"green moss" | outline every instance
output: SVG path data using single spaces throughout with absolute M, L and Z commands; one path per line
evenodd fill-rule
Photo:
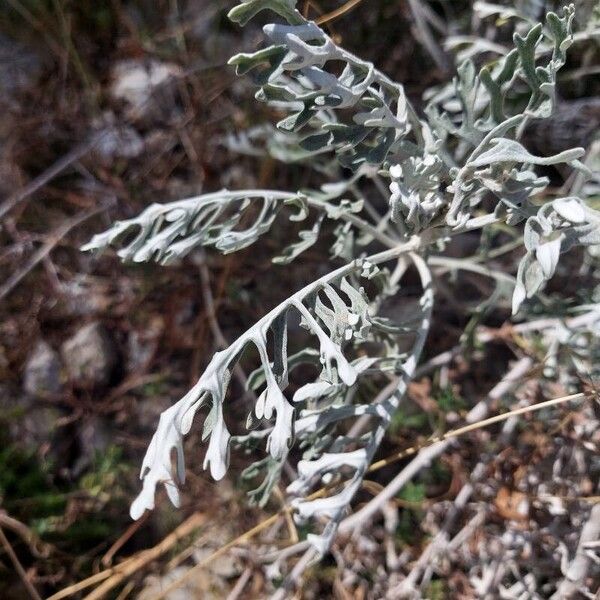
M 390 425 L 390 431 L 392 435 L 396 435 L 403 430 L 412 429 L 420 431 L 427 427 L 429 420 L 428 415 L 421 411 L 408 410 L 400 407 L 393 416 Z
M 397 497 L 406 502 L 414 503 L 415 504 L 419 504 L 423 502 L 425 498 L 425 484 L 409 482 L 402 488 Z
M 451 386 L 447 386 L 440 389 L 434 397 L 439 407 L 444 413 L 451 412 L 459 412 L 466 408 L 466 403 L 461 397 L 455 394 Z
M 24 449 L 13 443 L 0 440 L 0 503 L 13 516 L 27 525 L 45 541 L 55 544 L 70 555 L 83 553 L 114 536 L 120 530 L 126 515 L 125 504 L 126 495 L 122 484 L 129 469 L 123 460 L 121 450 L 114 446 L 96 455 L 90 469 L 76 482 L 57 482 L 51 475 L 54 466 L 50 462 L 42 460 L 34 450 Z
M 98 497 L 103 492 L 109 492 L 114 495 L 120 496 L 119 483 L 122 479 L 122 475 L 126 474 L 129 469 L 123 462 L 122 451 L 118 446 L 110 446 L 106 451 L 96 454 L 93 465 L 89 472 L 83 475 L 78 483 L 81 489 L 87 491 L 92 497 Z
M 430 467 L 423 472 L 420 479 L 425 486 L 432 485 L 432 486 L 449 485 L 452 478 L 452 472 L 444 462 L 440 460 L 436 460 L 431 463 Z
M 429 583 L 426 589 L 425 597 L 431 600 L 444 600 L 449 597 L 449 590 L 445 582 L 441 580 L 434 580 Z
M 0 496 L 4 505 L 10 507 L 12 501 L 18 501 L 35 496 L 39 496 L 41 491 L 52 493 L 56 491 L 50 483 L 48 473 L 49 465 L 40 461 L 34 452 L 21 449 L 14 445 L 7 445 L 0 450 Z
M 420 531 L 417 520 L 415 517 L 414 511 L 410 510 L 402 510 L 399 515 L 398 525 L 396 531 L 396 539 L 403 545 L 407 545 L 411 546 L 415 545 L 418 539 Z
M 156 398 L 156 397 L 166 393 L 168 389 L 166 384 L 166 380 L 157 380 L 146 384 L 140 388 L 142 393 L 145 397 L 152 398 Z
M 420 524 L 424 512 L 418 507 L 425 499 L 425 485 L 421 483 L 408 482 L 396 496 L 401 500 L 415 506 L 404 508 L 400 511 L 398 526 L 396 532 L 397 539 L 404 544 L 413 545 L 417 543 L 421 533 Z

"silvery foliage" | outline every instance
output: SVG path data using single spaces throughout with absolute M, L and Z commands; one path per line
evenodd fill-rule
M 284 132 L 269 124 L 264 124 L 239 132 L 231 133 L 219 139 L 219 143 L 235 153 L 256 157 L 269 156 L 279 161 L 290 164 L 297 163 L 305 164 L 325 174 L 330 174 L 333 168 L 337 174 L 339 170 L 337 161 L 329 156 L 331 150 L 326 147 L 314 150 L 304 149 L 301 145 L 301 137 L 291 132 Z
M 583 149 L 575 148 L 550 157 L 538 157 L 530 154 L 517 139 L 528 120 L 550 117 L 554 108 L 557 71 L 564 65 L 567 49 L 572 42 L 571 30 L 574 13 L 572 7 L 566 7 L 562 19 L 553 13 L 548 13 L 545 30 L 541 23 L 533 27 L 523 36 L 516 33 L 513 37 L 515 48 L 493 63 L 478 70 L 469 59 L 459 66 L 457 76 L 451 85 L 441 90 L 432 97 L 426 111 L 435 131 L 447 146 L 452 145 L 452 159 L 459 163 L 449 169 L 452 181 L 448 189 L 452 194 L 446 219 L 451 226 L 466 220 L 473 208 L 490 192 L 499 199 L 498 210 L 505 210 L 512 224 L 528 217 L 533 210 L 531 198 L 541 193 L 548 184 L 547 178 L 537 176 L 532 166 L 566 163 L 581 169 L 578 159 L 585 153 Z M 537 51 L 542 41 L 552 43 L 552 53 L 538 61 Z
M 571 30 L 575 14 L 572 6 L 565 7 L 562 19 L 553 13 L 547 14 L 545 31 L 541 24 L 531 25 L 544 3 L 512 3 L 508 6 L 485 2 L 475 2 L 473 10 L 481 18 L 514 19 L 523 34 L 515 33 L 513 39 L 516 47 L 511 50 L 493 44 L 459 38 L 455 45 L 467 45 L 470 57 L 489 52 L 501 54 L 492 70 L 486 65 L 477 76 L 469 58 L 458 69 L 458 79 L 454 83 L 455 92 L 448 87 L 438 92 L 427 109 L 432 122 L 438 122 L 438 130 L 452 131 L 452 104 L 460 106 L 461 126 L 454 129 L 460 138 L 463 153 L 471 152 L 452 185 L 455 193 L 449 212 L 451 220 L 465 219 L 465 204 L 477 204 L 482 193 L 489 190 L 501 200 L 497 210 L 506 212 L 508 224 L 515 224 L 526 217 L 525 236 L 526 253 L 519 266 L 513 300 L 513 313 L 517 312 L 524 299 L 533 297 L 554 274 L 560 253 L 568 251 L 575 244 L 590 246 L 598 244 L 598 212 L 593 210 L 579 197 L 559 199 L 538 209 L 532 200 L 547 188 L 548 178 L 537 176 L 531 166 L 558 164 L 565 161 L 583 172 L 593 180 L 584 187 L 583 197 L 590 195 L 593 182 L 598 176 L 589 172 L 578 160 L 585 152 L 579 147 L 550 157 L 534 157 L 517 141 L 495 137 L 498 130 L 507 128 L 522 128 L 531 119 L 551 117 L 555 102 L 556 74 L 565 63 L 566 51 L 574 39 Z M 524 83 L 530 97 L 519 115 L 507 115 L 504 107 L 517 104 L 510 96 L 522 93 Z M 579 37 L 582 42 L 600 33 L 592 19 L 588 19 L 586 28 Z M 545 68 L 538 64 L 540 58 L 551 57 Z M 475 149 L 471 149 L 484 134 L 488 138 Z M 481 148 L 487 144 L 494 146 L 481 154 Z M 496 139 L 490 139 L 490 128 Z M 446 111 L 439 111 L 440 104 Z M 486 118 L 480 116 L 487 111 Z
M 517 2 L 505 0 L 494 2 L 489 2 L 478 0 L 471 5 L 475 23 L 487 25 L 491 23 L 496 28 L 486 28 L 484 36 L 478 36 L 471 31 L 466 35 L 455 34 L 448 37 L 444 42 L 444 46 L 456 54 L 457 61 L 461 63 L 465 60 L 479 57 L 483 54 L 500 55 L 506 55 L 512 49 L 504 44 L 502 40 L 502 26 L 510 22 L 518 33 L 524 34 L 533 26 L 541 20 L 546 12 L 554 10 L 557 3 L 550 0 L 525 0 Z M 597 46 L 597 37 L 600 32 L 600 10 L 595 0 L 582 0 L 577 5 L 576 19 L 577 23 L 577 32 L 573 37 L 574 42 L 584 42 L 589 41 L 592 45 Z M 548 54 L 552 52 L 553 44 L 543 39 L 538 46 L 537 54 Z M 495 30 L 496 36 L 492 35 Z
M 261 10 L 270 9 L 285 19 L 288 24 L 268 24 L 263 29 L 265 36 L 272 45 L 251 54 L 238 54 L 230 60 L 239 74 L 249 74 L 259 86 L 256 96 L 259 100 L 274 103 L 292 113 L 277 124 L 279 130 L 293 132 L 306 132 L 300 143 L 301 147 L 309 151 L 334 148 L 342 165 L 355 169 L 364 162 L 379 166 L 390 153 L 414 154 L 421 144 L 421 123 L 406 97 L 402 86 L 392 81 L 373 66 L 336 45 L 317 25 L 303 18 L 295 8 L 295 2 L 281 0 L 272 2 L 244 2 L 230 12 L 230 18 L 243 25 Z M 326 69 L 327 63 L 338 61 L 344 65 L 339 77 Z
M 524 231 L 524 242 L 527 252 L 519 265 L 513 299 L 513 312 L 516 312 L 525 298 L 534 296 L 542 285 L 554 275 L 561 254 L 576 245 L 589 246 L 598 246 L 600 242 L 600 212 L 594 210 L 576 196 L 558 199 L 543 205 L 536 214 L 527 220 Z
M 287 332 L 290 313 L 295 313 L 301 318 L 301 324 L 316 337 L 319 348 L 319 359 L 322 369 L 319 394 L 326 396 L 338 385 L 352 386 L 365 368 L 365 360 L 348 361 L 341 346 L 354 338 L 364 339 L 372 323 L 368 315 L 368 305 L 361 289 L 351 284 L 348 278 L 354 275 L 368 277 L 374 274 L 374 266 L 362 261 L 356 261 L 296 293 L 264 317 L 225 350 L 216 353 L 198 382 L 185 397 L 162 414 L 158 428 L 143 463 L 144 485 L 143 491 L 131 507 L 132 517 L 139 518 L 146 508 L 154 508 L 155 486 L 163 482 L 173 503 L 179 505 L 179 498 L 171 467 L 171 450 L 177 450 L 177 478 L 182 483 L 185 478 L 182 439 L 189 431 L 195 414 L 203 406 L 210 407 L 204 425 L 203 437 L 210 439 L 204 462 L 214 479 L 222 479 L 228 468 L 230 435 L 224 420 L 223 408 L 232 368 L 246 347 L 251 345 L 255 346 L 260 357 L 264 386 L 248 419 L 247 426 L 251 429 L 274 419 L 274 425 L 261 433 L 266 437 L 266 448 L 272 459 L 281 463 L 285 458 L 291 445 L 295 430 L 302 432 L 302 421 L 295 416 L 297 403 L 302 402 L 308 390 L 300 388 L 290 402 L 282 392 L 288 386 L 289 367 L 287 348 Z M 268 355 L 268 336 L 273 336 L 273 356 Z M 324 298 L 332 303 L 334 310 L 325 305 Z
M 97 235 L 81 249 L 91 250 L 122 244 L 118 254 L 121 259 L 128 262 L 156 261 L 162 264 L 168 264 L 180 259 L 199 246 L 213 246 L 224 253 L 234 252 L 252 244 L 270 228 L 283 201 L 292 201 L 297 195 L 263 190 L 247 190 L 240 192 L 223 191 L 165 204 L 152 204 L 137 217 L 115 223 L 111 229 Z M 260 209 L 250 225 L 242 229 L 237 228 L 249 208 L 256 209 L 255 200 L 261 201 Z
M 558 379 L 565 388 L 571 392 L 576 393 L 580 387 L 582 379 L 591 384 L 597 381 L 600 376 L 600 303 L 594 304 L 581 307 L 583 314 L 570 319 L 569 323 L 559 322 L 553 327 L 545 329 L 542 333 L 544 346 L 548 349 L 544 364 L 544 377 Z
M 329 201 L 343 193 L 352 180 L 340 185 L 325 185 L 318 191 L 292 193 L 263 189 L 235 191 L 224 190 L 165 204 L 153 204 L 136 217 L 115 223 L 111 229 L 94 236 L 90 242 L 81 248 L 85 251 L 93 251 L 112 246 L 122 246 L 116 254 L 125 262 L 141 262 L 154 261 L 167 265 L 179 260 L 200 246 L 213 247 L 225 254 L 240 250 L 252 244 L 270 229 L 279 212 L 285 207 L 296 210 L 288 219 L 292 221 L 302 221 L 308 217 L 311 208 L 317 208 L 321 213 L 310 230 L 299 233 L 301 239 L 284 250 L 282 256 L 274 258 L 274 262 L 287 263 L 316 242 L 323 217 L 346 220 L 362 208 L 362 203 L 343 200 L 336 205 Z M 248 216 L 251 222 L 247 225 L 240 225 Z
M 296 193 L 268 190 L 224 191 L 163 205 L 152 205 L 136 218 L 116 223 L 111 230 L 95 236 L 85 249 L 97 250 L 116 245 L 123 260 L 173 262 L 201 245 L 232 253 L 253 243 L 271 228 L 277 216 L 291 207 L 291 220 L 303 220 L 316 213 L 311 226 L 274 261 L 289 264 L 318 239 L 324 219 L 339 221 L 331 253 L 349 262 L 292 294 L 225 349 L 215 354 L 195 386 L 178 402 L 163 413 L 142 465 L 143 490 L 130 509 L 135 519 L 154 506 L 156 485 L 163 484 L 173 504 L 179 505 L 178 485 L 185 481 L 183 440 L 200 408 L 207 409 L 202 438 L 209 440 L 204 465 L 217 480 L 228 470 L 230 447 L 250 449 L 263 443 L 268 455 L 248 468 L 245 477 L 263 476 L 263 483 L 250 494 L 257 503 L 266 502 L 295 441 L 302 452 L 297 479 L 288 486 L 297 520 L 324 524 L 324 530 L 308 539 L 322 553 L 326 550 L 363 479 L 417 365 L 429 329 L 433 297 L 426 247 L 471 227 L 483 198 L 496 198 L 496 211 L 481 223 L 504 220 L 513 225 L 525 220 L 525 256 L 520 264 L 513 302 L 514 311 L 553 275 L 560 254 L 574 245 L 598 245 L 599 215 L 578 197 L 559 198 L 537 207 L 538 199 L 549 180 L 536 174 L 534 166 L 567 163 L 580 170 L 583 149 L 572 149 L 550 157 L 533 156 L 517 139 L 529 119 L 549 117 L 554 107 L 556 76 L 572 38 L 573 6 L 566 7 L 561 17 L 549 12 L 545 23 L 514 37 L 515 49 L 479 71 L 471 60 L 461 64 L 454 82 L 430 96 L 425 119 L 419 118 L 400 86 L 366 62 L 337 46 L 320 28 L 300 15 L 293 0 L 245 0 L 230 12 L 231 19 L 243 25 L 266 8 L 285 20 L 262 28 L 270 45 L 251 54 L 240 54 L 230 59 L 240 73 L 248 73 L 258 85 L 257 98 L 291 114 L 278 123 L 278 135 L 268 128 L 229 138 L 224 142 L 247 153 L 276 152 L 285 162 L 302 161 L 312 166 L 333 152 L 341 165 L 355 171 L 352 177 Z M 249 378 L 249 386 L 258 396 L 247 419 L 248 435 L 231 436 L 224 419 L 231 372 L 245 349 L 256 348 L 261 365 Z M 361 201 L 348 201 L 346 192 L 364 175 L 371 176 L 374 168 L 389 179 L 391 224 L 369 224 Z M 394 324 L 376 315 L 383 301 L 397 293 L 400 280 L 410 263 L 417 268 L 423 290 L 410 322 Z M 363 400 L 360 382 L 385 371 L 398 374 L 398 386 L 392 397 L 377 403 Z M 287 337 L 293 319 L 309 332 L 314 344 L 290 356 Z M 317 366 L 320 375 L 286 395 L 291 371 L 305 364 Z M 368 244 L 382 242 L 390 248 L 367 257 L 361 254 Z M 368 428 L 347 429 L 347 421 L 369 415 Z M 340 76 L 328 70 L 331 60 L 344 63 Z M 322 484 L 328 485 L 328 496 L 312 494 Z M 398 261 L 391 273 L 382 265 L 391 260 Z M 340 173 L 329 162 L 323 173 Z M 399 342 L 407 333 L 412 346 Z

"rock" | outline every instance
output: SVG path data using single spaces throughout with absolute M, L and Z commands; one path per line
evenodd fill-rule
M 99 132 L 99 138 L 93 152 L 98 156 L 103 163 L 110 164 L 112 160 L 121 158 L 130 159 L 138 157 L 144 150 L 144 140 L 134 128 L 126 125 L 120 126 L 109 126 Z
M 60 318 L 92 317 L 109 311 L 119 292 L 114 290 L 119 280 L 91 276 L 83 273 L 78 273 L 63 284 L 64 293 L 63 302 L 59 302 L 54 308 L 55 315 Z M 83 260 L 89 259 L 89 256 L 83 256 Z
M 166 102 L 172 109 L 175 104 L 174 99 L 174 90 L 171 84 L 177 76 L 181 76 L 182 70 L 177 65 L 153 60 L 124 60 L 114 66 L 111 73 L 112 82 L 110 93 L 115 100 L 123 101 L 127 107 L 126 116 L 132 120 L 158 116 L 163 112 L 160 105 Z
M 28 358 L 25 367 L 23 386 L 26 392 L 36 397 L 41 397 L 51 394 L 56 394 L 60 392 L 61 388 L 61 363 L 58 353 L 53 349 L 44 341 L 40 340 L 37 344 Z
M 230 554 L 225 554 L 227 555 L 221 556 L 218 561 L 214 561 L 207 566 L 207 570 L 211 572 L 216 577 L 223 579 L 231 579 L 240 575 L 241 570 L 240 565 L 240 561 L 234 556 Z M 220 546 L 216 545 L 213 547 L 200 549 L 194 552 L 194 558 L 198 563 L 201 562 L 216 551 Z M 224 540 L 223 545 L 228 541 Z
M 70 338 L 63 343 L 61 352 L 65 366 L 71 381 L 81 387 L 89 387 L 100 386 L 108 384 L 117 362 L 117 351 L 114 343 L 105 327 L 100 322 L 93 322 L 80 329 Z
M 206 565 L 206 569 L 207 573 L 211 573 L 215 579 L 225 580 L 237 578 L 240 574 L 242 570 L 240 561 L 235 555 L 227 554 L 219 557 L 219 560 L 213 561 Z M 228 530 L 227 526 L 224 528 L 214 529 L 211 533 L 210 538 L 206 540 L 204 546 L 196 548 L 193 554 L 193 557 L 196 563 L 200 563 L 217 550 L 225 545 L 234 536 L 233 532 Z M 219 492 L 218 496 L 223 503 L 227 502 L 227 497 L 221 497 Z
M 129 334 L 127 340 L 127 353 L 126 366 L 128 373 L 134 373 L 145 372 L 156 351 L 160 337 L 164 329 L 164 319 L 158 315 L 148 320 L 144 325 L 143 330 L 132 330 Z
M 593 140 L 598 138 L 598 132 L 600 128 L 600 98 L 596 97 L 573 100 L 562 100 L 558 102 L 555 111 L 549 119 L 539 120 L 533 120 L 529 125 L 525 133 L 525 138 L 528 146 L 543 156 L 558 153 L 575 146 L 588 147 Z
M 77 430 L 77 434 L 79 445 L 79 454 L 70 470 L 70 474 L 72 478 L 76 479 L 91 466 L 93 466 L 98 457 L 106 454 L 109 447 L 111 435 L 104 420 L 95 415 L 91 415 L 84 419 L 79 425 Z
M 14 439 L 29 448 L 35 448 L 43 455 L 50 455 L 58 465 L 66 457 L 55 447 L 59 442 L 57 433 L 60 421 L 65 415 L 59 409 L 49 406 L 40 406 L 39 401 L 33 401 L 28 404 L 23 400 L 24 415 L 14 426 Z
M 5 197 L 9 196 L 17 189 L 23 186 L 25 179 L 22 170 L 17 163 L 13 154 L 13 150 L 7 143 L 4 146 L 0 145 L 0 196 Z M 0 140 L 7 134 L 4 130 L 9 126 L 5 123 L 0 125 Z
M 156 429 L 158 425 L 161 413 L 168 409 L 173 403 L 173 398 L 164 396 L 156 396 L 138 401 L 135 405 L 134 411 L 136 426 L 143 432 L 153 433 Z
M 60 456 L 56 456 L 52 447 L 60 420 L 64 415 L 60 409 L 51 406 L 47 406 L 29 394 L 9 384 L 0 383 L 0 423 L 3 429 L 0 439 L 4 443 L 17 443 L 20 447 L 34 449 L 41 455 L 51 454 L 59 462 Z
M 136 331 L 132 331 L 127 338 L 127 372 L 134 373 L 140 370 L 143 370 L 152 357 L 155 351 L 156 345 L 148 342 L 144 337 L 143 333 Z

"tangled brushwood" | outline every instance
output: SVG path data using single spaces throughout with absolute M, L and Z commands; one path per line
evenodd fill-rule
M 266 47 L 230 58 L 239 75 L 249 75 L 258 88 L 255 97 L 287 115 L 276 125 L 229 137 L 230 146 L 266 152 L 286 162 L 299 162 L 331 179 L 320 188 L 289 192 L 261 189 L 217 192 L 166 204 L 153 204 L 136 218 L 116 223 L 85 246 L 86 251 L 116 247 L 123 261 L 173 263 L 202 246 L 230 253 L 255 243 L 281 218 L 310 223 L 273 263 L 287 265 L 316 243 L 322 231 L 334 231 L 330 260 L 342 265 L 289 296 L 225 349 L 215 354 L 195 386 L 162 415 L 142 465 L 143 490 L 130 508 L 135 520 L 154 505 L 157 484 L 163 484 L 172 503 L 179 505 L 179 489 L 185 478 L 183 441 L 200 409 L 206 409 L 202 438 L 209 440 L 204 465 L 216 480 L 227 475 L 230 449 L 266 448 L 266 458 L 248 467 L 246 477 L 264 479 L 250 497 L 259 504 L 267 501 L 287 461 L 301 453 L 296 479 L 287 486 L 296 521 L 312 526 L 307 543 L 321 556 L 330 548 L 418 366 L 430 325 L 435 298 L 430 267 L 442 265 L 450 270 L 468 270 L 497 279 L 493 303 L 512 295 L 512 314 L 522 313 L 554 274 L 562 254 L 580 245 L 585 263 L 592 266 L 600 248 L 600 214 L 588 199 L 598 189 L 598 177 L 587 168 L 583 147 L 540 157 L 523 146 L 523 134 L 531 123 L 550 118 L 555 109 L 557 77 L 573 39 L 574 6 L 569 6 L 513 38 L 514 48 L 478 69 L 470 58 L 462 62 L 453 81 L 429 94 L 424 114 L 418 114 L 399 84 L 340 46 L 296 9 L 295 0 L 246 0 L 229 12 L 230 19 L 242 26 L 266 9 L 278 21 L 263 26 Z M 515 277 L 488 269 L 479 257 L 455 259 L 443 253 L 454 236 L 500 225 L 521 228 L 524 249 Z M 261 365 L 247 380 L 256 399 L 247 419 L 248 435 L 232 437 L 225 422 L 229 381 L 243 353 L 253 346 Z M 577 338 L 598 330 L 598 304 L 580 307 L 585 315 L 549 342 L 554 363 L 560 359 L 561 348 L 575 347 Z M 381 310 L 410 274 L 420 277 L 420 295 L 402 321 L 383 317 Z M 387 194 L 387 212 L 381 214 L 356 192 L 358 181 Z M 572 183 L 559 194 L 549 189 L 548 166 L 572 169 Z M 365 400 L 365 383 L 392 379 L 397 383 L 391 392 Z M 317 365 L 317 379 L 291 385 L 289 374 L 303 365 Z M 289 352 L 288 337 L 298 334 L 297 322 L 308 334 L 309 344 L 300 352 Z M 580 347 L 572 369 L 587 369 L 593 359 Z

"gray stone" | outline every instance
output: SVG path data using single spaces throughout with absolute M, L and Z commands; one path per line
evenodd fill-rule
M 111 434 L 105 421 L 99 417 L 94 415 L 90 415 L 82 420 L 82 422 L 78 425 L 77 434 L 79 442 L 79 455 L 75 461 L 70 471 L 71 477 L 77 478 L 93 465 L 98 456 L 105 455 L 107 452 L 111 438 Z
M 106 312 L 113 300 L 112 295 L 114 281 L 80 273 L 75 275 L 63 284 L 65 302 L 57 304 L 54 308 L 54 312 L 59 318 L 90 317 Z M 86 256 L 84 259 L 90 258 Z
M 134 407 L 135 421 L 140 430 L 144 432 L 154 432 L 158 424 L 161 413 L 169 408 L 173 403 L 173 399 L 165 396 L 157 396 L 159 397 L 146 398 L 137 402 Z
M 126 364 L 128 372 L 133 373 L 145 372 L 156 351 L 160 337 L 164 329 L 164 319 L 159 316 L 155 316 L 145 322 L 142 330 L 134 330 L 130 331 L 127 339 L 126 350 L 127 357 Z
M 52 445 L 60 420 L 64 415 L 61 410 L 52 406 L 48 406 L 31 395 L 9 384 L 0 383 L 0 419 L 7 442 L 15 443 L 24 448 L 34 448 L 42 454 L 51 453 L 58 464 L 61 460 L 61 456 L 54 456 Z
M 120 126 L 108 126 L 99 133 L 99 140 L 94 149 L 94 153 L 101 159 L 103 163 L 108 164 L 114 159 L 124 158 L 131 159 L 138 157 L 144 150 L 144 141 L 138 132 L 133 128 L 126 125 Z
M 73 336 L 63 343 L 61 350 L 66 369 L 71 381 L 77 386 L 84 387 L 102 386 L 108 384 L 117 362 L 117 352 L 114 342 L 105 327 L 100 322 L 93 322 L 80 329 Z
M 175 64 L 152 60 L 140 60 L 128 59 L 116 63 L 111 70 L 111 77 L 110 94 L 114 100 L 124 103 L 126 117 L 132 121 L 165 117 L 173 113 L 176 105 L 175 99 L 176 91 L 175 83 L 182 74 L 181 68 Z
M 51 394 L 56 394 L 60 392 L 61 388 L 61 365 L 58 353 L 53 349 L 44 341 L 40 340 L 37 344 L 28 358 L 25 367 L 23 386 L 26 392 L 37 397 L 41 397 Z

